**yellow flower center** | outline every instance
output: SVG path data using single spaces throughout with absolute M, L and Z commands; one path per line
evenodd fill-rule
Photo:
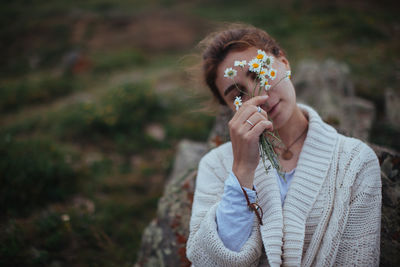
M 268 85 L 268 80 L 265 80 L 265 84 L 263 85 Z
M 275 76 L 275 72 L 273 71 L 271 71 L 271 76 L 274 77 Z
M 252 67 L 253 65 L 253 69 L 254 67 L 255 69 L 259 67 L 259 64 L 257 63 L 253 63 Z
M 260 71 L 261 76 L 262 75 L 265 74 L 265 71 Z
M 257 57 L 257 59 L 261 60 L 261 58 L 262 60 L 264 56 L 262 54 L 258 54 Z

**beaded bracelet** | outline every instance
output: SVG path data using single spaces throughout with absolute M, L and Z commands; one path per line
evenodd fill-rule
M 261 207 L 256 202 L 254 203 L 250 203 L 249 197 L 248 197 L 247 193 L 243 187 L 241 187 L 246 199 L 247 203 L 248 206 L 251 211 L 254 211 L 257 217 L 260 224 L 261 225 L 263 225 L 262 220 L 263 215 L 263 211 Z M 261 213 L 261 215 L 259 214 Z M 260 213 L 259 212 L 260 210 Z

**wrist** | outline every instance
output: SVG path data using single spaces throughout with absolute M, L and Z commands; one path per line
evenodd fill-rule
M 249 171 L 243 168 L 241 168 L 233 167 L 232 171 L 238 180 L 238 181 L 242 187 L 245 187 L 252 190 L 253 188 L 254 173 L 255 173 L 253 169 L 253 171 Z

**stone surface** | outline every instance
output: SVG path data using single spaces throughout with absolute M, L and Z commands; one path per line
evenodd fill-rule
M 189 224 L 194 191 L 195 178 L 197 173 L 196 168 L 200 159 L 207 150 L 208 144 L 188 141 L 184 140 L 178 146 L 178 150 L 175 161 L 173 171 L 168 181 L 163 195 L 158 204 L 157 216 L 144 231 L 142 239 L 142 245 L 138 257 L 138 261 L 134 266 L 190 266 L 190 262 L 186 259 L 186 243 L 189 232 Z
M 198 163 L 201 157 L 205 154 L 208 149 L 207 145 L 203 143 L 195 142 L 186 140 L 182 140 L 178 145 L 177 153 L 176 155 L 172 172 L 170 175 L 170 178 L 181 177 L 187 173 L 189 169 L 190 170 L 197 168 Z
M 385 111 L 386 117 L 389 123 L 395 128 L 400 130 L 400 94 L 395 92 L 393 89 L 389 88 L 385 90 Z
M 380 266 L 400 266 L 400 204 L 400 154 L 391 154 L 383 150 L 374 148 L 379 158 L 381 166 L 382 190 L 382 210 L 381 233 L 381 251 Z
M 190 263 L 186 257 L 186 243 L 189 233 L 189 223 L 193 198 L 194 184 L 196 175 L 196 171 L 190 172 L 180 180 L 170 182 L 166 188 L 164 196 L 160 199 L 157 214 L 157 218 L 153 220 L 143 233 L 141 249 L 139 253 L 138 261 L 134 266 L 190 266 Z
M 211 148 L 216 147 L 230 140 L 228 125 L 228 123 L 232 117 L 234 113 L 231 109 L 225 106 L 221 106 L 218 108 L 220 108 L 217 116 L 216 117 L 215 123 L 211 132 L 209 136 L 208 143 L 210 147 Z
M 158 123 L 152 123 L 148 125 L 147 125 L 145 129 L 145 133 L 149 136 L 158 141 L 163 141 L 165 138 L 165 131 L 162 125 Z
M 375 108 L 372 102 L 360 98 L 354 97 L 346 97 L 342 99 L 342 105 L 341 112 L 339 116 L 340 123 L 337 125 L 338 131 L 343 133 L 347 136 L 352 136 L 360 139 L 366 141 L 369 139 L 369 134 L 375 115 Z
M 350 71 L 346 64 L 330 60 L 320 63 L 315 61 L 303 60 L 298 65 L 293 74 L 293 82 L 295 87 L 298 101 L 304 103 L 308 104 L 316 109 L 324 120 L 338 129 L 339 132 L 367 141 L 375 114 L 375 108 L 373 104 L 366 100 L 358 98 L 354 94 L 353 84 L 350 78 Z

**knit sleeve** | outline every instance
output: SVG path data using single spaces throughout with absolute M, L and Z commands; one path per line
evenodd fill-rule
M 190 226 L 190 232 L 187 244 L 187 256 L 194 266 L 257 266 L 261 252 L 262 245 L 260 233 L 257 224 L 253 223 L 253 228 L 250 236 L 239 252 L 232 251 L 225 247 L 218 234 L 216 220 L 216 211 L 223 191 L 224 183 L 224 178 L 222 176 L 226 174 L 218 164 L 220 163 L 216 155 L 213 151 L 208 154 L 200 161 L 196 183 Z
M 357 173 L 352 189 L 349 212 L 347 221 L 339 246 L 335 263 L 336 266 L 379 266 L 380 241 L 381 205 L 382 200 L 380 168 L 378 160 L 373 150 L 364 144 L 357 160 L 360 160 L 360 168 Z

